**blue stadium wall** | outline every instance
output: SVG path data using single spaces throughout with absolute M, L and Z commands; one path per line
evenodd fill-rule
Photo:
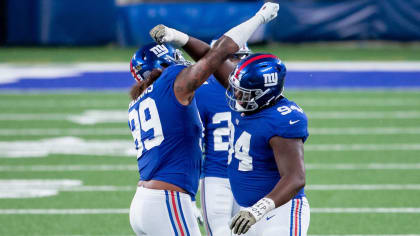
M 223 33 L 231 27 L 243 21 L 256 12 L 264 1 L 235 1 L 211 3 L 207 2 L 177 3 L 147 3 L 120 5 L 116 5 L 114 0 L 7 0 L 6 25 L 6 38 L 5 43 L 11 45 L 97 45 L 117 42 L 122 45 L 141 45 L 150 41 L 148 31 L 155 25 L 161 23 L 177 28 L 189 34 L 208 41 L 215 36 Z M 407 41 L 420 40 L 420 0 L 280 0 L 281 7 L 277 19 L 260 31 L 254 41 L 260 41 L 271 40 L 275 41 L 294 42 L 329 40 L 369 40 L 374 39 Z

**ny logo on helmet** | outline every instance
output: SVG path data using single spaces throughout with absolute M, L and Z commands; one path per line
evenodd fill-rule
M 264 81 L 264 85 L 265 87 L 274 86 L 278 84 L 278 75 L 275 71 L 274 73 L 264 74 L 263 73 Z
M 168 53 L 169 52 L 167 48 L 166 49 L 165 45 L 156 45 L 156 46 L 150 49 L 150 51 L 154 53 L 157 57 L 159 57 L 163 55 Z

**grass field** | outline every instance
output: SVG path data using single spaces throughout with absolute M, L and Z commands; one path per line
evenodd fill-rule
M 81 114 L 87 110 L 118 110 L 124 112 L 129 100 L 125 92 L 100 93 L 92 92 L 63 94 L 48 93 L 30 94 L 0 94 L 0 195 L 14 195 L 0 200 L 0 235 L 132 235 L 127 212 L 137 183 L 136 161 L 134 156 L 109 154 L 97 155 L 101 148 L 105 148 L 116 140 L 130 145 L 132 141 L 126 122 L 99 123 L 94 125 L 84 125 L 73 122 L 65 117 Z M 309 233 L 313 235 L 366 235 L 419 234 L 420 230 L 420 153 L 420 91 L 288 91 L 287 96 L 297 102 L 306 112 L 310 120 L 310 137 L 305 145 L 305 161 L 307 169 L 307 193 L 312 212 Z M 97 142 L 104 145 L 86 150 L 84 154 L 73 154 L 74 150 L 53 139 L 65 136 L 77 137 L 84 142 Z M 28 153 L 36 152 L 49 143 L 54 146 L 49 154 L 38 153 L 38 157 L 20 158 Z M 337 112 L 346 114 L 350 117 L 334 118 Z M 398 111 L 410 116 L 392 116 Z M 361 118 L 351 118 L 358 113 L 366 114 Z M 32 117 L 28 115 L 41 114 Z
M 132 149 L 132 140 L 125 118 L 129 99 L 126 91 L 102 92 L 53 91 L 49 92 L 12 92 L 2 90 L 0 94 L 0 236 L 87 236 L 94 235 L 117 236 L 134 235 L 129 225 L 128 210 L 138 178 L 135 155 L 127 152 L 127 147 Z M 308 115 L 310 136 L 305 145 L 305 162 L 307 170 L 307 186 L 306 191 L 311 207 L 310 235 L 346 236 L 353 235 L 387 236 L 391 235 L 420 236 L 420 111 L 420 90 L 400 91 L 345 90 L 333 91 L 289 91 L 285 94 L 300 105 Z M 300 45 L 280 44 L 251 47 L 255 51 L 271 51 L 286 61 L 420 61 L 420 44 L 358 43 L 321 43 Z M 111 62 L 127 62 L 136 48 L 97 47 L 93 48 L 36 48 L 4 47 L 0 50 L 0 63 L 34 64 L 38 63 Z M 82 124 L 81 120 L 95 118 L 95 114 L 108 120 Z
M 330 42 L 328 43 L 283 44 L 253 45 L 249 45 L 254 52 L 267 52 L 277 55 L 284 61 L 333 61 L 337 60 L 354 61 L 360 60 L 373 61 L 393 61 L 397 60 L 402 61 L 420 61 L 420 42 L 413 43 L 377 42 L 356 42 L 336 43 Z M 110 46 L 104 47 L 0 47 L 0 63 L 4 62 L 13 63 L 51 63 L 88 62 L 92 61 L 99 62 L 112 62 L 119 61 L 128 62 L 132 55 L 138 49 L 134 47 L 123 48 Z

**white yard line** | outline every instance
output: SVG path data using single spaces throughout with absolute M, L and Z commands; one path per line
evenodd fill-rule
M 367 191 L 390 190 L 411 190 L 415 191 L 420 190 L 420 184 L 375 184 L 377 185 L 368 184 L 364 185 L 354 184 L 326 185 L 318 184 L 313 184 L 305 187 L 306 190 L 315 191 L 337 191 L 356 190 Z M 32 185 L 32 189 L 48 190 L 51 189 L 68 192 L 116 192 L 135 191 L 136 186 L 115 186 L 111 185 L 89 186 L 78 185 L 72 186 L 63 185 L 55 186 L 49 186 L 45 184 L 39 187 Z M 4 185 L 0 183 L 0 190 L 8 191 L 15 190 L 26 189 L 30 187 L 20 185 L 12 186 L 9 184 Z
M 354 98 L 350 99 L 342 98 L 334 98 L 334 100 L 314 97 L 310 99 L 304 98 L 298 100 L 299 105 L 303 107 L 332 107 L 337 106 L 364 107 L 368 106 L 377 107 L 396 107 L 401 106 L 405 107 L 410 106 L 416 106 L 420 105 L 420 99 L 400 98 L 391 99 L 387 98 L 380 99 L 378 98 Z M 128 99 L 126 103 L 109 99 L 93 100 L 88 100 L 75 98 L 70 101 L 54 100 L 48 101 L 42 100 L 42 102 L 38 101 L 26 101 L 2 100 L 0 102 L 0 108 L 9 108 L 13 103 L 13 107 L 26 108 L 37 108 L 41 107 L 46 108 L 55 108 L 59 107 L 68 108 L 106 108 L 113 107 L 115 108 L 128 106 Z
M 0 120 L 24 121 L 29 120 L 69 120 L 78 123 L 84 124 L 107 123 L 115 123 L 126 122 L 128 116 L 126 110 L 87 110 L 80 114 L 56 113 L 44 113 L 40 114 L 22 113 L 6 113 L 0 114 Z M 347 119 L 345 120 L 354 119 L 420 119 L 420 112 L 416 111 L 375 111 L 371 112 L 367 111 L 336 112 L 330 111 L 319 111 L 315 112 L 307 112 L 308 119 Z
M 136 171 L 139 169 L 136 164 L 130 165 L 22 165 L 18 166 L 14 165 L 0 165 L 0 172 L 46 172 L 51 171 L 56 172 L 79 171 Z
M 359 214 L 374 213 L 403 213 L 416 214 L 420 213 L 420 208 L 312 208 L 310 209 L 311 213 L 321 213 L 319 214 L 328 213 L 355 213 Z
M 47 113 L 39 114 L 25 113 L 27 114 L 21 113 L 2 113 L 4 114 L 0 114 L 0 120 L 4 120 L 8 121 L 9 120 L 14 121 L 18 121 L 37 120 L 49 120 L 47 121 L 54 120 L 64 120 L 71 114 L 60 113 L 62 114 L 56 113 Z
M 396 98 L 394 99 L 385 98 L 381 99 L 375 98 L 354 98 L 350 99 L 340 98 L 329 99 L 321 98 L 312 98 L 310 99 L 304 98 L 298 100 L 298 104 L 303 107 L 337 107 L 335 106 L 346 107 L 388 107 L 393 106 L 391 107 L 406 106 L 416 106 L 420 105 L 420 99 L 411 99 L 407 98 L 401 99 Z M 39 104 L 35 106 L 39 106 L 41 104 L 37 103 Z M 293 100 L 293 97 L 290 98 Z
M 380 184 L 374 185 L 368 184 L 364 185 L 354 184 L 327 185 L 318 184 L 313 184 L 305 187 L 305 190 L 316 191 L 341 191 L 354 190 L 367 191 L 390 190 L 398 190 L 415 191 L 420 190 L 420 184 Z M 116 192 L 135 191 L 136 186 L 121 186 L 103 185 L 101 186 L 54 186 L 50 188 L 47 186 L 43 186 L 39 189 L 55 189 L 60 191 L 71 192 Z M 4 186 L 7 189 L 3 189 L 3 186 L 0 184 L 0 190 L 15 190 L 21 188 L 21 186 L 17 186 L 16 188 L 9 186 L 11 185 Z
M 121 135 L 131 137 L 130 131 L 127 125 L 127 128 L 56 128 L 34 129 L 0 129 L 0 136 L 54 136 L 58 135 L 62 136 L 73 135 L 86 135 L 90 136 L 97 135 Z
M 420 144 L 416 143 L 412 144 L 407 144 L 401 143 L 403 144 L 305 144 L 305 151 L 413 151 L 420 150 Z
M 326 170 L 330 169 L 337 170 L 337 169 L 342 170 L 397 170 L 413 170 L 420 169 L 420 163 L 371 163 L 361 164 L 345 163 L 341 164 L 307 164 L 305 165 L 306 169 L 311 170 Z M 1 166 L 0 169 L 1 171 Z
M 80 155 L 111 156 L 127 156 L 136 157 L 136 151 L 131 141 L 127 139 L 122 139 L 110 140 L 106 139 L 100 140 L 87 140 L 72 136 L 65 136 L 61 137 L 57 137 L 38 140 L 1 141 L 0 142 L 0 158 L 28 158 L 45 157 L 51 154 Z
M 307 112 L 308 119 L 347 119 L 345 120 L 354 119 L 416 119 L 420 118 L 420 112 L 416 111 L 382 111 L 384 112 L 376 111 L 371 112 L 369 111 L 359 111 L 337 112 L 323 112 L 325 111 L 319 112 Z
M 9 141 L 0 141 L 0 158 L 32 158 L 45 157 L 51 154 L 82 155 L 109 156 L 119 156 L 136 157 L 136 151 L 133 147 L 132 141 L 127 139 L 109 140 L 86 140 L 71 136 L 64 136 L 55 138 L 27 141 L 29 140 Z M 310 152 L 319 151 L 335 151 L 339 152 L 352 151 L 361 151 L 365 152 L 378 151 L 420 151 L 420 144 L 418 143 L 409 144 L 405 143 L 399 144 L 305 144 L 305 150 Z
M 311 61 L 286 61 L 287 65 L 288 71 L 420 71 L 420 62 L 398 61 L 335 61 L 319 61 L 315 62 Z M 61 63 L 39 64 L 31 64 L 24 67 L 28 69 L 39 69 L 42 71 L 48 71 L 52 69 L 59 70 L 73 70 L 79 72 L 105 72 L 109 71 L 116 72 L 125 72 L 129 73 L 127 63 L 117 62 L 98 63 L 94 62 L 90 62 L 86 63 Z M 9 70 L 21 70 L 21 65 L 10 63 L 0 63 L 0 69 L 3 73 Z
M 420 234 L 308 234 L 308 236 L 420 236 Z M 78 234 L 76 235 L 67 234 L 63 235 L 50 235 L 53 236 L 89 236 L 91 235 L 86 235 Z M 100 234 L 103 236 L 134 236 L 132 235 L 124 235 L 106 234 Z M 34 236 L 45 236 L 43 235 L 31 235 Z
M 119 101 L 111 100 L 83 100 L 75 98 L 71 98 L 65 101 L 55 100 L 48 100 L 44 99 L 37 101 L 18 101 L 8 100 L 0 101 L 0 108 L 10 108 L 12 104 L 13 107 L 26 108 L 93 108 L 91 107 L 105 108 L 112 107 L 117 108 L 122 106 L 124 107 L 128 106 L 129 100 L 125 103 Z M 28 98 L 30 99 L 30 95 Z
M 114 208 L 116 209 L 0 209 L 0 214 L 4 215 L 17 214 L 31 214 L 52 215 L 71 214 L 75 215 L 96 214 L 127 214 L 129 213 L 129 209 L 120 209 Z
M 0 129 L 0 136 L 66 136 L 70 135 L 74 136 L 83 135 L 87 136 L 108 135 L 114 135 L 131 137 L 128 127 L 126 128 L 60 128 L 30 129 Z M 404 128 L 396 127 L 352 127 L 350 128 L 310 128 L 309 133 L 313 135 L 383 135 L 406 134 L 420 134 L 420 127 L 402 127 Z
M 137 171 L 137 165 L 133 164 L 128 165 L 0 165 L 0 172 L 57 172 L 80 171 Z M 399 163 L 368 163 L 364 164 L 344 163 L 338 164 L 306 164 L 305 166 L 307 170 L 415 170 L 420 169 L 420 163 L 411 163 L 407 164 Z
M 360 61 L 354 62 L 350 61 L 330 62 L 303 62 L 305 61 L 295 62 L 291 61 L 286 63 L 288 71 L 346 71 L 350 72 L 359 71 L 420 71 L 420 62 L 413 62 L 397 61 L 393 62 L 365 61 Z
M 351 127 L 349 128 L 309 128 L 309 133 L 317 135 L 383 135 L 404 134 L 420 134 L 420 127 L 402 127 L 404 128 L 396 127 Z M 0 132 L 1 135 L 1 129 Z
M 320 191 L 328 191 L 335 190 L 333 191 L 344 190 L 360 190 L 367 191 L 388 190 L 420 190 L 420 184 L 387 184 L 369 185 L 347 184 L 341 184 L 339 185 L 309 185 L 305 187 L 305 190 Z
M 96 214 L 128 214 L 130 209 L 118 208 L 112 208 L 110 209 L 0 209 L 0 214 L 3 215 L 29 214 L 44 215 L 52 215 L 71 214 L 75 215 Z M 379 213 L 383 214 L 390 213 L 416 214 L 420 213 L 420 208 L 311 208 L 311 214 L 320 214 L 343 213 L 366 214 L 372 213 L 376 214 Z
M 420 234 L 308 234 L 308 236 L 420 236 Z
M 420 234 L 308 234 L 308 236 L 420 236 Z M 53 236 L 91 236 L 89 235 L 84 235 L 80 234 L 74 235 L 67 234 L 63 235 L 50 235 Z M 123 235 L 105 234 L 100 234 L 103 236 L 134 236 L 132 235 Z M 31 235 L 34 236 L 45 236 L 43 235 Z
M 133 193 L 136 189 L 136 186 L 134 185 L 132 186 L 85 186 L 67 187 L 59 188 L 59 191 L 72 192 L 118 192 L 133 191 Z

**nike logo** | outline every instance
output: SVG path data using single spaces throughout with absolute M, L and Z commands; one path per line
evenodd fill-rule
M 295 121 L 289 120 L 289 124 L 292 125 L 300 121 L 301 120 L 297 120 Z
M 273 215 L 269 217 L 266 217 L 266 219 L 267 221 L 274 217 L 276 215 Z

